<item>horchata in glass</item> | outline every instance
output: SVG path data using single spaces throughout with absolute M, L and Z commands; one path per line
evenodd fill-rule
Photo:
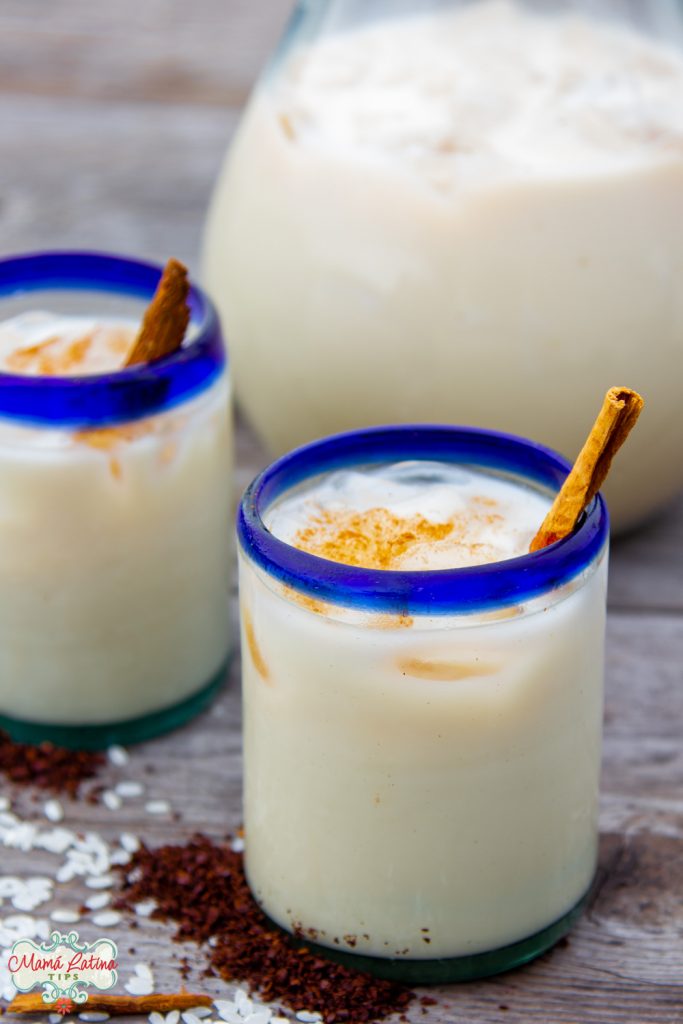
M 221 684 L 228 652 L 232 432 L 226 359 L 216 314 L 209 300 L 196 288 L 189 291 L 190 325 L 181 349 L 154 362 L 126 365 L 144 312 L 160 279 L 161 267 L 106 254 L 52 252 L 0 260 L 0 501 L 0 726 L 18 740 L 54 742 L 80 748 L 135 741 L 180 724 L 205 706 Z
M 246 873 L 253 893 L 268 915 L 280 925 L 377 973 L 416 982 L 469 978 L 502 971 L 537 956 L 568 930 L 582 907 L 596 864 L 608 527 L 606 507 L 598 495 L 572 535 L 532 555 L 526 552 L 567 471 L 567 462 L 548 449 L 510 435 L 462 427 L 405 427 L 368 429 L 315 442 L 280 459 L 263 472 L 244 494 L 238 516 L 244 712 Z

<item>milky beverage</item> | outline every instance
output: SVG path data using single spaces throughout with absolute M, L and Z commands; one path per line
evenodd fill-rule
M 595 867 L 601 722 L 606 555 L 574 581 L 521 605 L 510 602 L 472 614 L 392 615 L 322 602 L 279 583 L 242 554 L 240 572 L 243 644 L 246 870 L 254 893 L 272 919 L 327 946 L 378 956 L 429 959 L 489 951 L 535 934 L 568 912 L 588 889 Z M 263 520 L 278 538 L 321 558 L 377 570 L 419 571 L 474 566 L 524 555 L 551 502 L 550 494 L 491 471 L 431 462 L 407 462 L 337 471 L 307 482 L 274 503 Z
M 226 658 L 230 497 L 227 481 L 231 447 L 225 378 L 177 408 L 130 423 L 98 429 L 26 425 L 0 418 L 0 714 L 31 722 L 91 725 L 121 721 L 174 705 L 208 684 Z M 140 326 L 129 321 L 63 316 L 37 310 L 0 323 L 0 372 L 34 376 L 84 376 L 121 370 Z
M 620 524 L 632 522 L 678 489 L 680 432 L 671 427 L 678 404 L 679 377 L 669 369 L 680 361 L 683 260 L 683 59 L 675 49 L 611 23 L 577 14 L 538 16 L 504 0 L 486 0 L 409 17 L 391 16 L 365 27 L 330 34 L 286 53 L 255 95 L 219 182 L 208 222 L 204 260 L 206 283 L 226 322 L 240 401 L 272 449 L 278 453 L 321 434 L 384 422 L 459 422 L 501 429 L 540 439 L 571 457 L 578 450 L 602 393 L 617 380 L 633 380 L 648 399 L 648 414 L 608 482 L 610 506 Z

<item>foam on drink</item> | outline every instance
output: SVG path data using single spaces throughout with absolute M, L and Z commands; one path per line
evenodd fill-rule
M 132 322 L 82 316 L 66 316 L 43 311 L 30 311 L 0 322 L 0 371 L 31 376 L 71 376 L 114 372 L 122 368 L 139 328 Z
M 303 550 L 338 562 L 370 568 L 401 570 L 437 570 L 495 562 L 523 555 L 550 505 L 549 496 L 503 477 L 447 463 L 410 461 L 375 467 L 337 471 L 314 482 L 270 508 L 266 523 L 275 535 Z

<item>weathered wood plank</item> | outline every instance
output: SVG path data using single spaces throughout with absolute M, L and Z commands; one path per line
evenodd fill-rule
M 239 115 L 232 108 L 168 107 L 152 104 L 101 104 L 84 100 L 63 103 L 40 97 L 0 96 L 0 121 L 3 126 L 3 152 L 0 167 L 0 249 L 3 253 L 45 247 L 77 247 L 109 249 L 164 260 L 171 254 L 187 261 L 196 272 L 202 227 L 213 182 Z
M 679 752 L 683 715 L 679 674 L 683 649 L 683 622 L 675 618 L 654 621 L 631 615 L 611 615 L 608 633 L 608 683 L 602 816 L 601 869 L 593 903 L 568 942 L 529 967 L 489 981 L 438 989 L 439 1004 L 424 1015 L 416 1008 L 409 1019 L 441 1024 L 453 1020 L 514 1024 L 536 1019 L 567 1024 L 670 1024 L 683 1003 L 683 986 L 680 974 L 683 926 L 683 762 Z M 141 780 L 146 788 L 145 797 L 128 802 L 117 812 L 79 802 L 68 804 L 66 826 L 83 831 L 94 828 L 110 841 L 124 829 L 142 835 L 151 845 L 181 841 L 199 829 L 219 838 L 240 825 L 240 756 L 238 665 L 234 664 L 230 684 L 212 710 L 182 731 L 135 749 L 127 769 L 107 769 L 111 785 L 123 775 Z M 225 984 L 201 979 L 201 955 L 192 947 L 180 948 L 169 942 L 170 928 L 145 920 L 134 932 L 121 925 L 110 932 L 120 943 L 123 979 L 140 959 L 153 964 L 158 986 L 178 987 L 180 958 L 185 953 L 196 966 L 189 984 L 225 995 Z M 2 872 L 50 873 L 55 864 L 51 854 L 2 850 Z M 149 817 L 143 807 L 149 797 L 168 799 L 180 817 Z M 77 907 L 87 892 L 76 881 L 60 887 L 57 904 Z M 26 815 L 41 813 L 23 792 L 14 798 Z M 98 930 L 85 919 L 79 929 L 84 937 L 95 938 Z M 672 756 L 658 764 L 650 757 L 654 746 Z
M 617 539 L 612 545 L 610 571 L 609 603 L 615 609 L 646 609 L 652 611 L 683 612 L 683 496 L 649 524 L 625 537 Z
M 87 96 L 93 99 L 151 101 L 166 103 L 242 104 L 258 72 L 274 48 L 293 5 L 291 0 L 204 0 L 200 3 L 188 3 L 183 0 L 147 0 L 142 6 L 134 0 L 119 0 L 114 4 L 94 3 L 90 0 L 57 0 L 47 4 L 40 0 L 4 0 L 0 8 L 0 91 L 56 97 Z

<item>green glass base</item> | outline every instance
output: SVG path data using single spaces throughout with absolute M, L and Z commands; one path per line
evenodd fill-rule
M 114 744 L 136 744 L 182 726 L 208 707 L 223 686 L 227 676 L 228 661 L 202 689 L 180 702 L 162 710 L 138 717 L 117 722 L 92 725 L 63 725 L 23 721 L 0 714 L 0 730 L 4 730 L 14 740 L 22 743 L 35 744 L 47 741 L 64 748 L 75 750 L 102 750 Z
M 301 944 L 317 954 L 354 969 L 385 979 L 411 985 L 443 984 L 470 981 L 502 973 L 523 965 L 533 960 L 548 950 L 567 934 L 581 914 L 588 900 L 590 889 L 579 902 L 559 919 L 543 929 L 526 938 L 491 951 L 456 957 L 431 960 L 411 959 L 391 959 L 339 951 L 313 943 L 301 941 Z

